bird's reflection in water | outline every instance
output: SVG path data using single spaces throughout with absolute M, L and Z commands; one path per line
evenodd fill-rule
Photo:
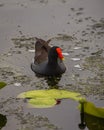
M 44 77 L 45 80 L 49 87 L 49 89 L 58 89 L 59 88 L 58 83 L 61 79 L 62 76 L 60 75 L 58 76 L 45 76 Z M 42 78 L 43 76 L 43 75 L 38 74 L 34 74 L 39 78 Z
M 45 77 L 45 79 L 50 89 L 58 89 L 59 88 L 58 84 L 59 80 L 60 82 L 61 76 L 47 76 L 49 77 Z
M 7 121 L 7 119 L 5 115 L 0 114 L 0 130 L 6 125 Z

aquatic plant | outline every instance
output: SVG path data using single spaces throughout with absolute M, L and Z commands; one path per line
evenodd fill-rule
M 18 98 L 24 98 L 28 100 L 29 106 L 31 105 L 31 107 L 44 108 L 51 107 L 55 105 L 60 103 L 62 99 L 72 99 L 79 102 L 80 105 L 79 106 L 80 111 L 83 111 L 83 112 L 91 115 L 94 116 L 101 118 L 104 118 L 104 108 L 97 107 L 92 103 L 86 100 L 85 96 L 84 98 L 80 93 L 73 92 L 66 90 L 52 89 L 48 89 L 50 90 L 33 90 L 25 92 L 22 93 L 18 95 Z M 82 109 L 83 106 L 83 110 Z
M 5 115 L 0 114 L 0 130 L 6 125 L 7 121 L 7 119 Z
M 63 99 L 70 98 L 77 101 L 81 99 L 82 98 L 80 94 L 81 93 L 72 92 L 65 90 L 51 89 L 49 90 L 34 90 L 26 92 L 24 92 L 18 95 L 18 98 L 25 98 L 29 100 L 28 103 L 29 101 L 29 106 L 31 105 L 33 107 L 43 108 L 55 106 L 53 105 L 57 104 L 58 101 Z
M 0 82 L 0 89 L 1 89 L 7 85 L 5 82 Z

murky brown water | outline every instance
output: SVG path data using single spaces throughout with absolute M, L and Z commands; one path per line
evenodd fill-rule
M 72 91 L 80 92 L 83 95 L 98 106 L 104 106 L 104 41 L 104 1 L 102 0 L 49 0 L 1 0 L 0 3 L 0 77 L 1 81 L 5 81 L 8 85 L 4 88 L 0 90 L 0 114 L 6 115 L 7 121 L 3 115 L 4 123 L 2 130 L 61 130 L 79 130 L 78 125 L 80 122 L 80 114 L 77 108 L 77 103 L 73 101 L 65 100 L 59 105 L 52 108 L 46 109 L 33 109 L 27 108 L 26 103 L 17 99 L 16 98 L 18 94 L 24 91 L 36 89 L 56 88 L 65 89 Z M 62 48 L 64 53 L 68 53 L 69 55 L 65 57 L 65 63 L 67 67 L 67 70 L 65 74 L 63 74 L 61 78 L 57 80 L 57 85 L 51 87 L 51 82 L 49 79 L 42 77 L 38 77 L 32 72 L 30 68 L 30 64 L 34 55 L 30 50 L 34 48 L 34 37 L 36 36 L 42 38 L 46 40 L 52 38 L 51 45 L 57 45 Z

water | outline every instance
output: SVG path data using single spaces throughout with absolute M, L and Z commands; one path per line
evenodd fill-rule
M 28 108 L 26 103 L 22 100 L 16 98 L 19 93 L 30 90 L 37 89 L 57 88 L 62 89 L 79 92 L 87 98 L 98 106 L 104 106 L 104 79 L 104 70 L 103 66 L 104 64 L 103 60 L 104 54 L 104 12 L 104 7 L 103 9 L 104 1 L 102 0 L 69 0 L 39 0 L 41 1 L 35 0 L 7 0 L 1 0 L 0 5 L 0 73 L 0 77 L 1 81 L 5 81 L 8 85 L 0 90 L 0 110 L 1 118 L 4 124 L 1 125 L 3 130 L 47 130 L 81 130 L 78 126 L 80 122 L 80 113 L 77 108 L 78 104 L 71 100 L 64 100 L 58 105 L 52 108 L 42 109 L 32 109 Z M 50 79 L 42 77 L 38 77 L 32 72 L 30 68 L 30 64 L 34 56 L 34 52 L 28 51 L 34 49 L 34 44 L 35 40 L 34 37 L 38 37 L 42 38 L 46 40 L 51 38 L 52 40 L 50 44 L 52 45 L 57 45 L 62 48 L 64 53 L 68 53 L 70 55 L 65 55 L 65 63 L 67 70 L 65 74 L 54 82 L 56 85 L 52 86 Z M 73 58 L 81 59 L 79 60 L 70 60 Z M 73 66 L 80 65 L 80 69 Z M 84 130 L 88 130 L 87 126 Z

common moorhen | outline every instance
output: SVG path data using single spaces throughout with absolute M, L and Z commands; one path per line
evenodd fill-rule
M 66 68 L 63 62 L 63 58 L 64 58 L 62 54 L 61 48 L 57 46 L 50 47 L 49 45 L 48 45 L 51 40 L 45 41 L 41 39 L 36 38 L 35 49 L 35 54 L 34 61 L 35 62 L 31 63 L 31 67 L 32 71 L 36 72 L 35 73 L 47 76 L 57 76 L 63 74 L 65 72 Z

